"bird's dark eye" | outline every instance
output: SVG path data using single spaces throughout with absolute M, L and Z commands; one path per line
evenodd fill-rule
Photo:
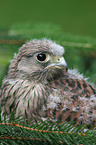
M 45 61 L 46 57 L 46 54 L 40 53 L 42 54 L 38 54 L 37 57 L 37 59 L 40 61 Z

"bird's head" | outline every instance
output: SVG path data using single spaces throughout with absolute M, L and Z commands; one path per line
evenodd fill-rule
M 12 62 L 9 68 L 9 76 L 12 77 L 18 77 L 20 78 L 32 80 L 39 81 L 44 80 L 42 81 L 55 79 L 57 78 L 63 75 L 64 75 L 64 71 L 66 74 L 67 69 L 67 65 L 65 60 L 63 56 L 64 56 L 64 48 L 61 46 L 50 40 L 44 39 L 40 40 L 35 40 L 28 42 L 22 46 L 19 50 L 19 52 L 12 61 Z

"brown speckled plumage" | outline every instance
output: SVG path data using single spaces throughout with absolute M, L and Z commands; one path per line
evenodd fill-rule
M 14 58 L 11 63 L 9 67 L 8 75 L 4 78 L 1 89 L 1 97 L 2 115 L 6 115 L 10 114 L 16 107 L 16 112 L 15 117 L 21 115 L 29 120 L 33 119 L 38 120 L 41 118 L 44 119 L 48 118 L 54 121 L 59 120 L 63 123 L 63 122 L 68 121 L 74 121 L 75 124 L 80 124 L 82 123 L 89 124 L 92 126 L 96 125 L 96 89 L 91 85 L 87 81 L 83 76 L 78 73 L 73 73 L 74 70 L 67 70 L 67 66 L 65 61 L 63 57 L 64 52 L 64 48 L 56 43 L 46 39 L 40 40 L 35 40 L 28 42 L 21 47 L 18 54 Z M 42 53 L 44 58 L 46 53 L 46 57 L 43 61 L 38 59 L 38 54 L 40 58 Z
M 51 87 L 55 89 L 59 88 L 58 89 L 58 93 L 57 91 L 58 96 L 61 96 L 61 102 L 57 104 L 57 106 L 54 110 L 54 108 L 46 110 L 44 114 L 45 116 L 49 116 L 54 120 L 58 120 L 62 122 L 66 121 L 70 121 L 72 120 L 75 122 L 73 123 L 79 124 L 83 123 L 88 124 L 92 123 L 92 125 L 95 125 L 96 123 L 96 90 L 90 85 L 85 81 L 83 80 L 74 79 L 66 77 L 65 79 L 64 77 L 57 80 L 50 82 Z

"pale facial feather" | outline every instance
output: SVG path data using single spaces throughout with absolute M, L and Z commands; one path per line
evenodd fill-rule
M 30 75 L 34 72 L 39 71 L 43 71 L 46 65 L 46 68 L 48 64 L 49 66 L 53 66 L 57 63 L 59 64 L 58 60 L 60 60 L 62 56 L 62 62 L 61 66 L 62 64 L 67 65 L 66 62 L 63 57 L 64 52 L 64 48 L 61 46 L 50 40 L 44 39 L 41 40 L 35 40 L 28 42 L 21 47 L 18 54 L 17 53 L 17 57 L 15 53 L 15 58 L 13 59 L 16 59 L 20 57 L 20 61 L 19 59 L 18 64 L 15 64 L 16 65 L 18 71 L 17 76 L 18 78 L 19 76 L 19 78 L 23 76 L 23 78 L 25 74 L 22 74 L 25 73 L 28 75 Z M 37 61 L 36 58 L 36 53 L 44 53 L 49 54 L 49 63 L 47 64 L 45 62 L 43 63 Z M 13 63 L 16 61 L 12 61 L 11 65 L 14 65 Z

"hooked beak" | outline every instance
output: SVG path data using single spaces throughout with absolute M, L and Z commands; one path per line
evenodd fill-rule
M 57 58 L 56 58 L 54 62 L 47 66 L 46 68 L 53 66 L 59 67 L 60 66 L 64 66 L 66 70 L 67 73 L 68 68 L 67 64 L 64 58 L 65 57 L 59 57 Z

